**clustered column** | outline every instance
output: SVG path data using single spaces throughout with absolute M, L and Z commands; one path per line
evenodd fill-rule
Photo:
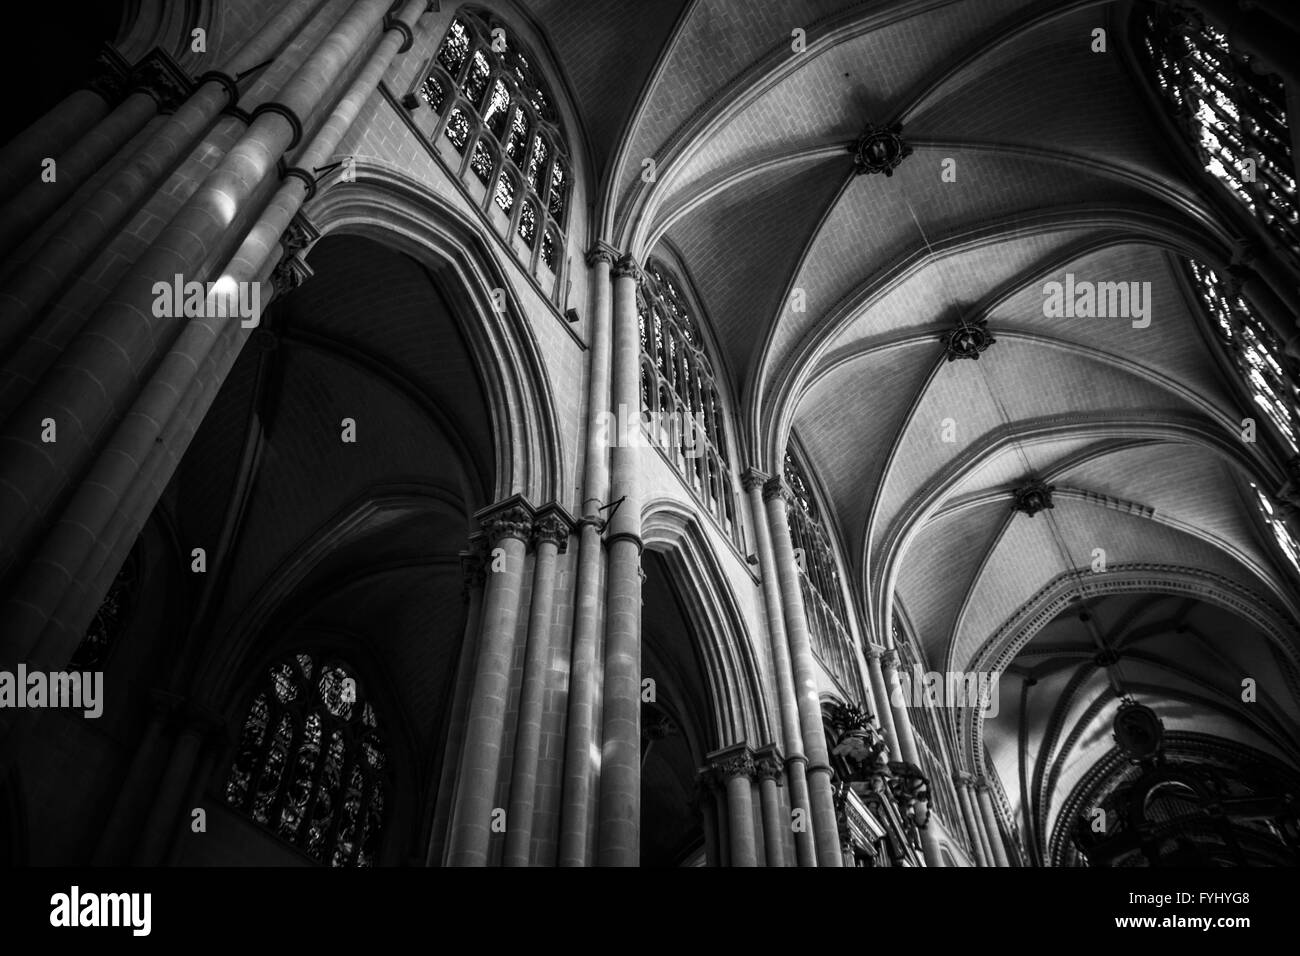
M 971 795 L 972 777 L 967 772 L 957 771 L 953 775 L 959 803 L 969 839 L 971 849 L 974 853 L 977 865 L 982 867 L 991 866 L 983 837 L 983 829 Z
M 815 866 L 817 862 L 815 836 L 811 823 L 811 809 L 798 706 L 771 535 L 762 498 L 762 491 L 766 476 L 751 467 L 743 476 L 743 487 L 749 498 L 753 515 L 770 650 L 774 669 L 782 738 L 785 749 L 785 776 L 789 783 L 791 810 L 802 814 L 803 825 L 794 830 L 796 857 L 799 866 Z
M 991 847 L 993 862 L 1000 867 L 1009 867 L 1009 863 L 997 818 L 992 802 L 989 785 L 985 777 L 981 776 L 976 779 L 975 786 L 977 801 L 982 814 L 987 840 Z
M 781 478 L 772 478 L 764 486 L 763 492 L 774 555 L 774 563 L 779 581 L 803 746 L 810 763 L 807 769 L 810 801 L 818 864 L 822 866 L 842 867 L 843 861 L 839 848 L 838 827 L 831 783 L 831 773 L 818 692 L 817 667 L 813 655 L 786 509 L 786 492 Z

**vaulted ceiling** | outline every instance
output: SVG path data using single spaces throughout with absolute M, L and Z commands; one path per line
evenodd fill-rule
M 1062 625 L 1012 639 L 1017 616 L 1053 587 L 1104 603 L 1113 640 L 1164 620 L 1169 634 L 1140 640 L 1143 663 L 1134 668 L 1152 706 L 1176 724 L 1200 713 L 1223 737 L 1259 744 L 1263 726 L 1219 716 L 1198 684 L 1215 671 L 1270 666 L 1233 653 L 1277 653 L 1293 674 L 1300 612 L 1296 575 L 1262 521 L 1250 479 L 1274 492 L 1281 484 L 1278 447 L 1240 441 L 1240 422 L 1253 408 L 1189 287 L 1183 257 L 1228 259 L 1243 233 L 1164 115 L 1133 54 L 1134 4 L 1085 0 L 900 0 L 896 2 L 693 0 L 640 4 L 547 1 L 527 4 L 563 64 L 601 184 L 603 237 L 642 254 L 670 247 L 707 313 L 750 463 L 774 470 L 791 435 L 802 446 L 841 543 L 848 574 L 873 633 L 886 635 L 893 601 L 901 601 L 931 668 L 966 669 L 1000 660 L 1048 683 L 1072 681 L 1091 639 Z M 1040 746 L 1052 726 L 1071 726 L 1082 742 L 1066 760 L 1049 748 L 1041 758 L 1068 768 L 1104 744 L 1114 707 L 1094 707 L 1106 685 L 1103 671 L 1076 682 L 1067 698 L 1041 691 L 983 728 L 1007 798 L 1016 800 L 1021 745 Z M 1149 283 L 1151 320 L 1047 317 L 1043 287 L 1068 275 L 1090 281 Z M 912 151 L 890 175 L 856 175 L 850 149 L 867 125 L 897 124 Z M 940 335 L 961 320 L 987 319 L 995 342 L 977 361 L 946 361 Z M 1055 486 L 1055 508 L 1032 516 L 1012 511 L 1012 491 L 1031 475 Z M 1273 729 L 1295 746 L 1295 686 L 1283 686 Z M 1227 608 L 1233 601 L 1267 608 L 1276 634 Z M 1106 30 L 1106 52 L 1093 52 L 1096 29 Z M 611 34 L 626 7 L 633 22 Z M 1200 634 L 1192 648 L 1179 626 Z

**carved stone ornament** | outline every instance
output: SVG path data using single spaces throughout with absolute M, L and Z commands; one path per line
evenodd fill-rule
M 940 339 L 945 349 L 946 361 L 950 362 L 961 359 L 975 360 L 996 341 L 987 328 L 988 319 L 979 319 L 972 321 L 959 321 L 957 327 L 943 334 Z
M 1014 491 L 1013 510 L 1022 512 L 1031 517 L 1046 509 L 1054 509 L 1052 496 L 1055 486 L 1049 485 L 1041 479 L 1031 478 Z
M 532 516 L 523 506 L 515 505 L 487 518 L 483 522 L 483 529 L 491 546 L 495 546 L 504 538 L 514 538 L 523 542 L 528 542 L 532 529 Z
M 901 125 L 897 124 L 886 127 L 878 127 L 868 123 L 867 128 L 857 140 L 851 149 L 855 171 L 857 175 L 882 173 L 886 176 L 892 176 L 893 170 L 899 166 L 904 158 L 912 153 L 912 147 L 904 143 L 901 137 Z

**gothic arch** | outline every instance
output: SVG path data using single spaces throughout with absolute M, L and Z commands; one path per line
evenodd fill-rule
M 552 386 L 527 313 L 506 274 L 485 241 L 481 227 L 431 189 L 402 172 L 358 160 L 356 182 L 331 185 L 309 208 L 311 220 L 322 236 L 337 233 L 365 236 L 407 255 L 426 266 L 440 281 L 487 391 L 495 453 L 493 500 L 498 501 L 517 493 L 535 501 L 559 500 L 575 478 L 565 473 L 565 458 Z M 506 308 L 497 312 L 492 297 L 498 291 L 505 295 Z
M 774 739 L 765 685 L 745 621 L 729 583 L 714 553 L 715 546 L 691 509 L 673 500 L 657 499 L 647 503 L 643 510 L 642 533 L 646 549 L 660 553 L 670 575 L 682 586 L 682 595 L 699 652 L 706 663 L 706 678 L 716 748 L 743 742 L 756 746 Z

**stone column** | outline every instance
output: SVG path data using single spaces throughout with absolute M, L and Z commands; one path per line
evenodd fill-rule
M 903 759 L 925 772 L 907 704 L 909 698 L 898 690 L 899 675 L 898 665 L 899 661 L 896 649 L 890 647 L 881 655 L 884 682 L 889 693 L 890 710 Z M 938 867 L 944 866 L 942 855 L 935 832 L 928 826 L 918 827 L 923 853 L 927 866 Z M 913 700 L 913 705 L 922 706 L 924 702 Z
M 641 576 L 641 503 L 638 486 L 641 445 L 619 440 L 611 452 L 611 504 L 616 507 L 607 527 L 608 569 L 603 712 L 603 741 L 599 788 L 598 862 L 602 865 L 635 866 L 639 860 L 640 789 Z M 614 267 L 612 351 L 613 359 L 612 402 L 617 419 L 640 423 L 640 352 L 636 290 L 640 269 L 628 255 Z
M 731 867 L 754 867 L 758 865 L 751 792 L 751 778 L 755 769 L 751 751 L 745 744 L 737 744 L 709 755 L 713 772 L 725 791 Z
M 960 771 L 953 774 L 959 804 L 967 831 L 970 845 L 978 866 L 985 867 L 990 865 L 986 855 L 982 838 L 982 826 L 979 822 L 970 790 L 972 777 L 968 774 Z
M 115 173 L 103 184 L 29 257 L 23 268 L 8 276 L 0 293 L 0 349 L 26 330 L 36 315 L 53 299 L 67 289 L 69 283 L 136 210 L 149 191 L 169 173 L 197 143 L 222 109 L 233 105 L 239 91 L 235 77 L 268 59 L 294 34 L 320 0 L 290 0 L 244 46 L 221 70 L 204 74 L 195 92 L 157 128 Z
M 139 866 L 152 866 L 161 863 L 173 838 L 183 800 L 189 790 L 196 762 L 205 740 L 220 724 L 213 715 L 191 707 L 185 717 L 185 722 L 178 735 L 165 771 L 154 795 L 154 803 L 140 838 L 132 864 Z
M 785 765 L 778 747 L 773 743 L 756 751 L 754 756 L 755 774 L 758 780 L 766 859 L 766 865 L 770 867 L 785 866 L 784 849 L 786 832 L 789 822 L 784 819 L 778 788 L 783 777 Z
M 487 574 L 479 651 L 469 709 L 447 862 L 455 866 L 484 866 L 487 862 L 496 798 L 512 659 L 519 613 L 526 544 L 532 532 L 533 511 L 518 495 L 477 514 L 488 541 Z
M 102 532 L 121 502 L 165 422 L 174 414 L 199 366 L 215 342 L 222 326 L 235 320 L 211 317 L 188 322 L 174 347 L 154 373 L 84 481 L 26 573 L 19 591 L 26 596 L 20 610 L 24 637 L 15 633 L 14 641 L 29 641 L 31 630 L 45 625 L 69 582 L 81 564 L 68 557 L 87 548 L 86 535 Z M 305 161 L 313 165 L 327 160 L 404 42 L 409 45 L 411 29 L 400 16 L 392 20 L 382 42 L 305 153 Z M 294 168 L 261 219 L 253 228 L 236 254 L 223 281 L 230 280 L 232 290 L 239 283 L 256 280 L 307 194 L 307 186 Z M 63 646 L 76 638 L 75 630 L 50 628 L 36 653 L 58 661 L 71 651 Z M 412 22 L 425 10 L 423 0 L 408 0 L 401 15 Z M 132 463 L 137 467 L 123 467 L 123 462 Z
M 786 493 L 780 478 L 773 478 L 764 485 L 763 494 L 767 510 L 769 530 L 773 543 L 774 561 L 780 586 L 803 744 L 810 765 L 807 770 L 812 819 L 819 865 L 837 867 L 844 865 L 838 843 L 838 828 L 830 779 L 832 775 L 821 716 L 816 664 L 814 660 L 786 510 Z
M 164 755 L 164 733 L 176 708 L 183 702 L 179 696 L 160 690 L 151 690 L 149 714 L 144 733 L 137 747 L 123 785 L 117 792 L 111 812 L 102 830 L 92 861 L 95 866 L 123 864 L 129 859 L 126 849 L 133 841 L 149 809 L 150 792 L 156 788 L 159 767 Z
M 994 864 L 1000 867 L 1009 867 L 1009 863 L 996 814 L 992 801 L 988 781 L 982 776 L 975 781 L 975 788 L 979 807 L 981 811 L 987 840 L 991 847 Z
M 143 380 L 186 325 L 185 316 L 154 315 L 155 285 L 177 275 L 197 279 L 205 261 L 220 251 L 231 238 L 229 227 L 249 214 L 261 189 L 277 171 L 277 163 L 302 135 L 302 124 L 344 72 L 385 15 L 388 0 L 358 0 L 273 99 L 257 108 L 252 124 L 133 265 L 3 429 L 2 438 L 11 453 L 0 458 L 0 575 L 7 575 L 19 560 L 28 557 L 40 531 L 54 516 L 50 513 L 73 479 L 89 465 L 98 442 L 125 413 Z M 23 658 L 35 637 L 22 605 L 12 602 L 8 612 L 19 621 L 0 646 L 0 659 Z M 32 429 L 48 416 L 59 423 L 59 442 L 43 446 Z M 61 554 L 63 570 L 75 558 Z
M 106 116 L 112 105 L 120 101 L 129 77 L 129 65 L 112 46 L 106 46 L 97 57 L 93 75 L 84 88 L 74 91 L 7 143 L 0 152 L 0 201 L 8 198 L 26 183 L 39 176 L 42 161 L 46 158 L 56 158 L 72 143 Z
M 514 755 L 511 767 L 509 808 L 503 864 L 507 866 L 525 866 L 529 865 L 539 760 L 547 689 L 547 677 L 551 662 L 551 638 L 557 555 L 566 551 L 573 521 L 556 503 L 540 509 L 533 531 L 536 552 L 524 669 L 516 725 Z
M 596 675 L 600 620 L 601 577 L 604 567 L 604 547 L 601 537 L 601 512 L 609 493 L 607 412 L 609 408 L 612 296 L 610 269 L 618 255 L 611 247 L 598 242 L 588 254 L 594 290 L 590 338 L 587 427 L 585 448 L 584 499 L 579 527 L 580 540 L 574 600 L 574 617 L 568 711 L 565 733 L 565 754 L 558 861 L 559 866 L 586 866 L 592 859 L 588 835 L 595 790 L 597 735 L 600 722 Z
M 806 824 L 794 834 L 798 866 L 817 866 L 816 837 L 811 826 L 811 809 L 797 700 L 773 547 L 762 498 L 762 488 L 767 476 L 751 467 L 742 475 L 742 484 L 751 504 L 761 579 L 769 644 L 772 658 L 782 737 L 786 755 L 786 774 L 790 787 L 791 810 L 801 810 Z
M 477 661 L 478 637 L 480 633 L 484 587 L 486 575 L 482 536 L 475 536 L 470 543 L 470 548 L 460 554 L 463 582 L 462 597 L 467 605 L 466 622 L 452 692 L 452 706 L 444 750 L 426 865 L 437 866 L 443 863 L 448 843 L 452 809 L 459 784 L 458 772 Z
M 890 759 L 897 761 L 904 759 L 898 732 L 894 722 L 890 688 L 887 684 L 882 669 L 881 660 L 885 650 L 872 644 L 866 652 L 869 676 L 878 711 L 876 715 L 889 747 Z

